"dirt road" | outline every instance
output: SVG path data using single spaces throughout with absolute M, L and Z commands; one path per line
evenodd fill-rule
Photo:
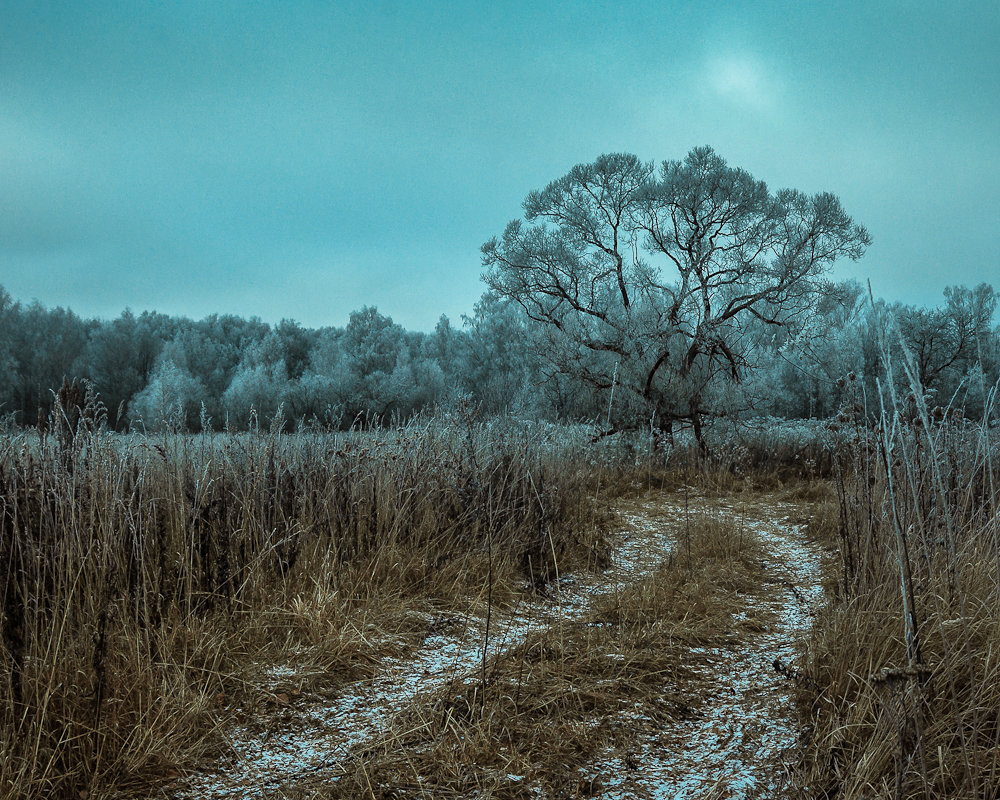
M 609 751 L 579 777 L 580 794 L 607 798 L 748 798 L 780 796 L 786 752 L 795 746 L 796 729 L 790 695 L 798 639 L 809 626 L 811 612 L 819 600 L 819 549 L 805 538 L 800 525 L 808 508 L 771 497 L 704 497 L 693 491 L 683 495 L 658 493 L 618 503 L 613 566 L 599 574 L 563 575 L 546 599 L 528 595 L 515 607 L 492 615 L 488 640 L 483 617 L 476 613 L 426 617 L 427 637 L 410 655 L 384 662 L 372 678 L 349 685 L 333 700 L 288 697 L 295 680 L 294 667 L 279 665 L 267 670 L 265 690 L 288 703 L 266 719 L 251 719 L 232 726 L 226 733 L 232 756 L 213 770 L 192 774 L 160 789 L 158 796 L 174 798 L 319 798 L 342 779 L 345 763 L 357 760 L 373 740 L 384 738 L 401 710 L 439 687 L 477 672 L 486 652 L 487 659 L 514 648 L 528 636 L 567 620 L 583 620 L 602 596 L 623 591 L 677 556 L 686 522 L 693 515 L 708 515 L 761 542 L 768 579 L 757 590 L 741 595 L 733 626 L 719 645 L 690 649 L 690 661 L 699 673 L 699 695 L 686 719 L 648 724 L 638 708 L 634 722 L 649 729 L 638 745 L 625 752 Z M 525 796 L 545 796 L 542 788 L 521 782 Z M 510 775 L 511 786 L 522 780 L 520 775 Z

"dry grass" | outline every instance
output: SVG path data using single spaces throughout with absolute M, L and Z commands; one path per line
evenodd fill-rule
M 219 746 L 214 731 L 235 712 L 248 713 L 261 701 L 260 665 L 294 662 L 313 686 L 329 689 L 370 672 L 385 654 L 403 652 L 421 637 L 413 609 L 454 606 L 487 587 L 490 602 L 501 604 L 529 582 L 540 586 L 561 567 L 601 564 L 605 549 L 597 507 L 590 501 L 585 469 L 564 449 L 527 429 L 495 429 L 463 419 L 348 436 L 259 434 L 246 436 L 126 438 L 78 427 L 45 436 L 12 435 L 0 444 L 0 797 L 98 797 L 197 762 Z
M 853 443 L 842 454 L 838 502 L 820 505 L 812 532 L 839 547 L 842 562 L 830 586 L 829 605 L 814 626 L 806 672 L 818 691 L 803 692 L 799 702 L 808 735 L 798 783 L 803 796 L 833 798 L 1000 798 L 1000 538 L 995 431 L 963 421 L 937 419 L 919 410 L 914 418 L 887 412 L 876 430 L 857 426 Z
M 288 694 L 334 697 L 347 682 L 371 675 L 387 656 L 405 654 L 427 635 L 427 616 L 480 603 L 501 607 L 567 571 L 599 568 L 607 564 L 604 503 L 653 488 L 751 500 L 763 489 L 780 501 L 814 503 L 810 534 L 842 555 L 829 580 L 829 605 L 817 621 L 798 695 L 807 735 L 799 786 L 803 797 L 995 797 L 1000 780 L 1000 655 L 1000 548 L 989 432 L 935 424 L 894 430 L 883 442 L 859 428 L 846 448 L 823 450 L 824 442 L 779 446 L 766 436 L 719 451 L 711 464 L 685 453 L 643 454 L 626 441 L 590 446 L 587 436 L 546 426 L 484 425 L 465 418 L 419 422 L 401 430 L 349 434 L 123 437 L 101 433 L 95 417 L 82 416 L 72 431 L 54 425 L 44 439 L 14 432 L 0 441 L 0 796 L 97 798 L 134 789 L 222 754 L 220 730 L 238 716 L 265 718 L 276 709 L 267 669 L 290 664 L 297 679 Z M 281 797 L 480 797 L 582 796 L 600 791 L 588 767 L 613 752 L 631 770 L 643 736 L 695 712 L 704 700 L 703 648 L 729 645 L 771 619 L 733 619 L 747 594 L 769 590 L 756 537 L 712 517 L 692 517 L 680 532 L 672 560 L 647 577 L 600 597 L 587 616 L 536 633 L 479 669 L 417 699 L 399 714 L 390 733 L 346 761 L 340 780 L 275 789 Z M 906 533 L 921 643 L 919 663 L 906 655 L 895 519 Z M 834 483 L 815 479 L 829 470 L 839 475 Z
M 696 517 L 686 529 L 688 551 L 637 582 L 597 598 L 591 611 L 580 620 L 563 622 L 535 634 L 490 662 L 486 681 L 472 673 L 416 699 L 396 717 L 392 730 L 344 763 L 341 778 L 298 790 L 301 797 L 390 798 L 417 797 L 579 797 L 598 793 L 601 779 L 589 770 L 611 754 L 621 755 L 627 768 L 640 770 L 638 743 L 668 721 L 688 719 L 705 699 L 700 693 L 705 676 L 703 647 L 729 645 L 737 635 L 734 614 L 742 605 L 741 594 L 759 589 L 764 579 L 760 543 L 749 534 L 715 518 Z

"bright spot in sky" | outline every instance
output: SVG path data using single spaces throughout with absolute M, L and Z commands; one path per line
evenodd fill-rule
M 774 99 L 774 83 L 763 64 L 753 56 L 745 54 L 733 54 L 709 59 L 708 70 L 709 82 L 717 94 L 730 101 L 761 108 L 770 106 Z

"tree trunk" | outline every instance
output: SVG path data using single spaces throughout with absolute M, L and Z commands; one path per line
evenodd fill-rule
M 704 437 L 702 418 L 698 411 L 692 409 L 691 416 L 692 427 L 700 455 L 706 458 L 710 455 L 709 449 Z

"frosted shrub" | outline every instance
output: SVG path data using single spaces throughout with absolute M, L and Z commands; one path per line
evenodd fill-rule
M 205 387 L 185 369 L 177 366 L 173 361 L 164 361 L 157 368 L 149 384 L 133 398 L 130 407 L 130 417 L 134 425 L 138 423 L 147 430 L 197 430 L 200 426 L 200 417 L 203 401 L 207 394 Z
M 255 409 L 258 419 L 271 419 L 275 416 L 284 395 L 289 390 L 289 382 L 285 373 L 284 362 L 273 364 L 263 364 L 251 367 L 245 366 L 239 369 L 223 396 L 223 405 L 232 426 L 239 428 L 245 426 L 251 415 L 251 411 Z

